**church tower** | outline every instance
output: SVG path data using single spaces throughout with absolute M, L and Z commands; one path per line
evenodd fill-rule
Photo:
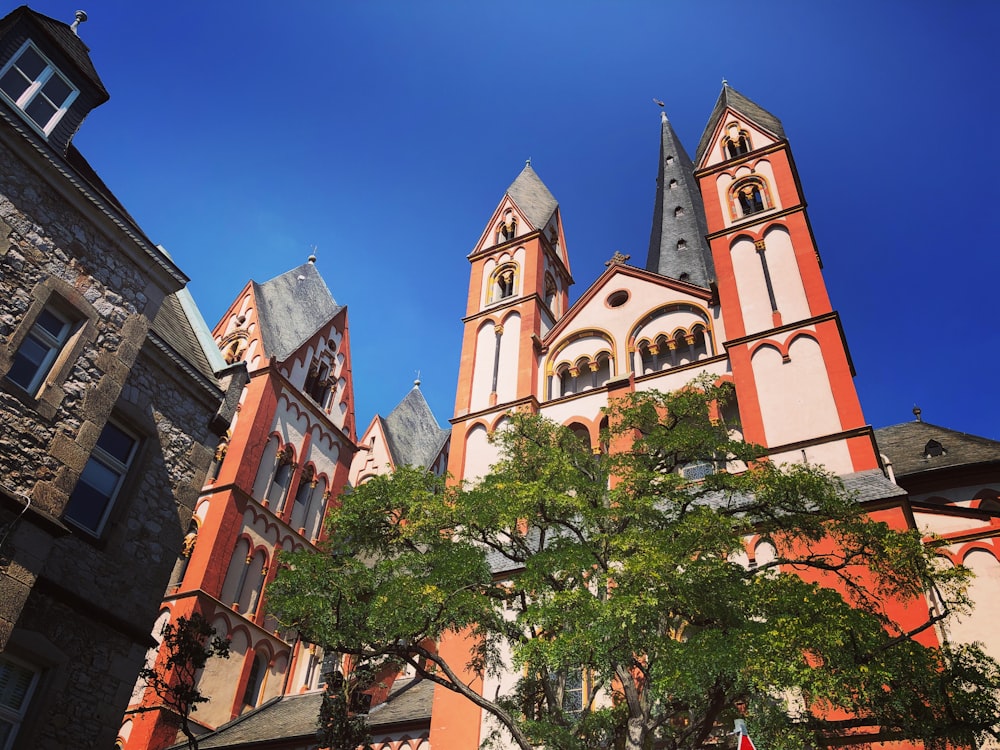
M 697 149 L 694 174 L 700 184 L 727 340 L 725 346 L 730 359 L 746 439 L 767 446 L 778 461 L 813 461 L 841 474 L 879 468 L 870 428 L 866 426 L 852 378 L 854 374 L 839 317 L 830 304 L 797 173 L 780 120 L 725 84 Z
M 539 381 L 537 347 L 545 335 L 568 308 L 568 288 L 572 284 L 558 203 L 528 162 L 505 193 L 469 257 L 471 271 L 461 357 L 449 469 L 453 475 L 469 478 L 483 474 L 491 462 L 486 437 L 505 412 L 514 407 L 537 409 Z

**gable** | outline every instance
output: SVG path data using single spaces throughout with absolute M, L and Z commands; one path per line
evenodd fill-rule
M 749 152 L 768 147 L 782 140 L 780 136 L 730 107 L 726 107 L 715 122 L 711 132 L 707 131 L 701 147 L 704 151 L 699 154 L 698 169 L 709 167 L 743 155 L 737 151 Z

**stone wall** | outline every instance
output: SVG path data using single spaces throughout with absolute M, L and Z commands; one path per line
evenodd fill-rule
M 154 261 L 143 263 L 143 253 L 154 252 L 122 212 L 117 222 L 107 217 L 108 196 L 95 193 L 106 207 L 97 206 L 26 141 L 21 148 L 0 122 L 0 651 L 37 671 L 39 680 L 15 748 L 112 747 L 137 674 L 151 643 L 150 630 L 218 440 L 210 427 L 225 396 L 186 373 L 150 335 L 150 324 L 166 295 L 177 290 L 184 279 Z M 95 536 L 63 519 L 67 502 L 106 424 L 110 417 L 140 441 L 108 518 Z M 71 331 L 45 380 L 30 393 L 4 377 L 41 310 L 55 308 L 72 322 Z

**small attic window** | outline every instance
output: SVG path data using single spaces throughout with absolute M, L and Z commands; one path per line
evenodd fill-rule
M 613 293 L 606 298 L 606 303 L 609 307 L 614 308 L 620 307 L 628 301 L 629 297 L 628 291 L 624 290 L 620 290 Z
M 925 459 L 947 455 L 947 451 L 943 447 L 941 443 L 931 438 L 926 444 L 923 453 Z
M 0 92 L 46 137 L 51 133 L 79 92 L 29 40 L 20 49 L 0 72 Z

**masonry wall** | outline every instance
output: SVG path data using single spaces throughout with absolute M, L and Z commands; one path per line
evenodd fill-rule
M 209 426 L 224 396 L 185 373 L 148 330 L 166 294 L 177 290 L 183 281 L 146 256 L 136 240 L 120 229 L 45 159 L 0 124 L 0 651 L 39 674 L 14 748 L 112 747 L 137 672 L 151 643 L 150 630 L 217 441 Z M 139 439 L 139 447 L 99 537 L 87 533 L 63 520 L 66 504 L 110 416 Z M 38 392 L 28 393 L 4 377 L 39 311 L 51 304 L 68 313 L 77 325 Z

